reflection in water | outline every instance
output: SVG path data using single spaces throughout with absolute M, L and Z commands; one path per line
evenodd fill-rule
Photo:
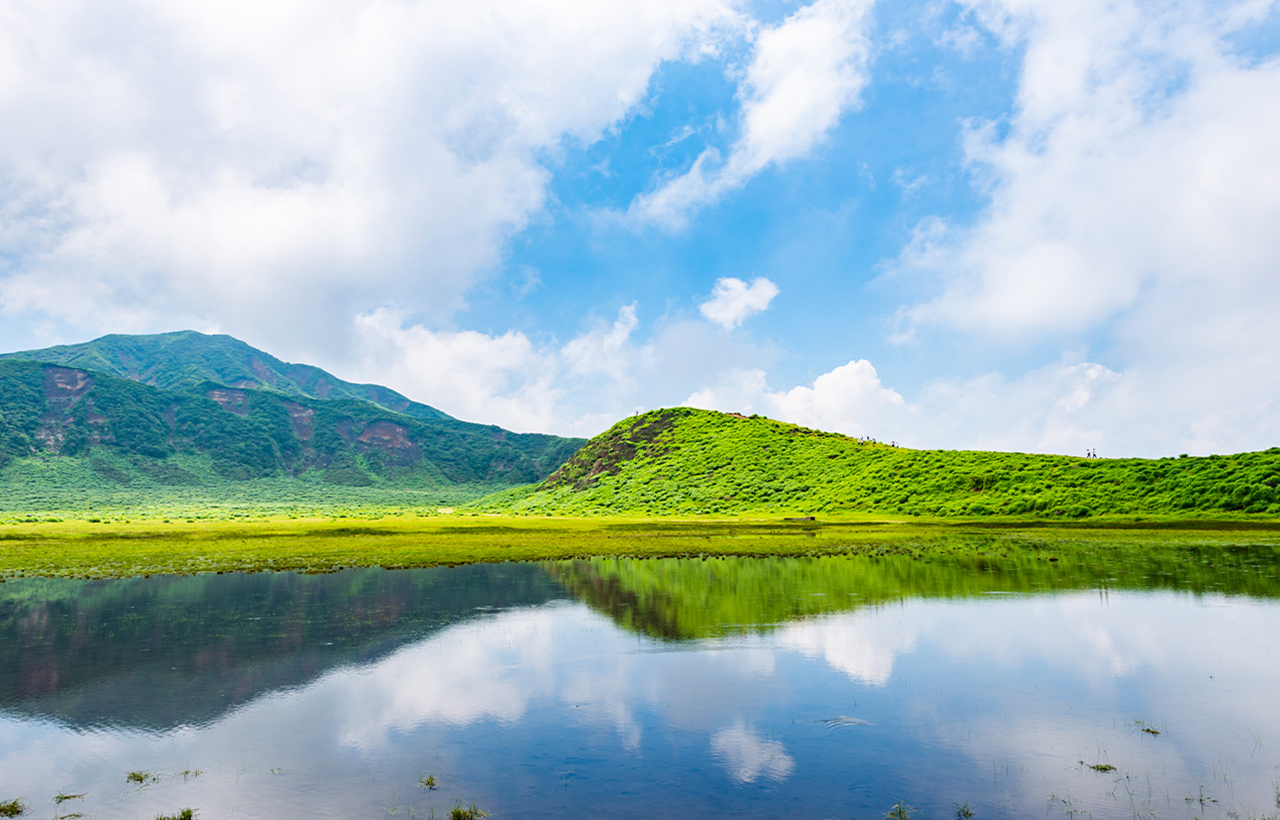
M 115 581 L 17 580 L 0 585 L 0 705 L 14 711 L 53 716 L 81 726 L 107 722 L 157 730 L 206 722 L 264 693 L 300 685 L 337 666 L 368 663 L 411 640 L 476 614 L 478 608 L 526 606 L 564 595 L 533 565 L 509 564 L 396 572 L 351 571 L 322 575 L 271 573 L 138 578 Z
M 392 572 L 354 571 L 327 576 L 257 575 L 83 583 L 20 581 L 0 585 L 0 800 L 24 795 L 38 813 L 55 811 L 54 794 L 86 792 L 73 810 L 97 817 L 151 817 L 191 805 L 202 817 L 445 816 L 456 800 L 472 801 L 496 817 L 633 816 L 879 817 L 904 798 L 934 817 L 955 816 L 954 804 L 968 804 L 980 817 L 1053 815 L 1215 817 L 1273 812 L 1280 769 L 1280 716 L 1272 694 L 1280 674 L 1280 607 L 1265 587 L 1277 568 L 1270 554 L 1214 555 L 1198 570 L 1190 559 L 1152 553 L 1148 565 L 1093 568 L 1061 550 L 1049 555 L 983 556 L 985 570 L 960 553 L 928 563 L 908 556 L 702 561 L 604 561 Z M 123 777 L 130 770 L 156 772 L 159 783 L 130 787 Z M 440 785 L 434 792 L 417 785 L 429 773 Z

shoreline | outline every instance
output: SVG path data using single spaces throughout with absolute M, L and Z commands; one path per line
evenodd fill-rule
M 909 554 L 928 561 L 931 556 L 983 548 L 1052 551 L 1091 549 L 1152 549 L 1273 547 L 1280 556 L 1280 520 L 1155 518 L 1056 522 L 1007 518 L 995 520 L 911 519 L 871 517 L 784 521 L 784 515 L 708 518 L 540 517 L 466 513 L 418 515 L 400 512 L 385 514 L 221 520 L 128 519 L 119 522 L 57 521 L 13 523 L 0 526 L 0 578 L 119 578 L 139 575 L 274 571 L 328 572 L 355 567 L 401 568 L 603 557 L 654 558 L 731 556 L 784 557 L 878 553 Z

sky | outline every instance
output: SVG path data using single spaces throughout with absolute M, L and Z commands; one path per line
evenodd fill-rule
M 591 436 L 631 413 L 675 404 L 750 413 L 908 446 L 1149 457 L 1267 449 L 1280 443 L 1280 1 L 1144 0 L 760 0 L 474 0 L 465 4 L 406 0 L 118 0 L 0 0 L 0 350 L 82 342 L 104 334 L 195 330 L 230 334 L 283 359 L 317 364 L 350 381 L 382 383 L 458 417 L 524 431 Z

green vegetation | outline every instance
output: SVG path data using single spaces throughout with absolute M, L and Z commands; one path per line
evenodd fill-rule
M 478 809 L 474 801 L 469 806 L 465 806 L 460 801 L 455 803 L 450 812 L 450 820 L 478 820 L 481 818 L 489 816 L 489 813 Z
M 131 771 L 126 773 L 126 782 L 137 786 L 144 787 L 148 785 L 152 785 L 159 782 L 161 776 L 145 771 Z
M 1060 526 L 965 523 L 925 523 L 786 521 L 763 519 L 688 520 L 531 518 L 470 515 L 419 515 L 403 512 L 359 517 L 135 520 L 97 523 L 69 520 L 0 525 L 0 577 L 106 578 L 158 573 L 177 574 L 223 571 L 293 570 L 311 572 L 366 566 L 411 567 L 595 557 L 768 556 L 821 556 L 890 551 L 924 558 L 962 543 L 985 552 L 1001 552 L 1004 544 L 1027 543 L 1047 551 L 1073 544 L 1098 551 L 1099 561 L 1134 546 L 1153 551 L 1233 548 L 1247 546 L 1272 548 L 1280 542 L 1280 527 L 1264 522 L 1200 522 L 1195 529 L 1152 522 L 1141 527 Z
M 266 493 L 291 498 L 292 509 L 334 506 L 323 499 L 335 489 L 367 490 L 364 506 L 421 505 L 473 498 L 483 493 L 544 478 L 581 444 L 579 440 L 520 433 L 449 419 L 414 419 L 365 402 L 308 400 L 306 405 L 269 391 L 235 390 L 203 382 L 197 394 L 167 391 L 97 373 L 26 361 L 2 360 L 0 366 L 0 510 L 41 512 L 181 506 L 193 511 L 238 495 L 236 483 L 276 479 Z
M 0 355 L 0 359 L 22 359 L 105 373 L 165 390 L 202 395 L 205 382 L 241 389 L 264 390 L 295 398 L 362 401 L 417 419 L 446 420 L 453 418 L 432 407 L 414 402 L 390 389 L 377 385 L 348 383 L 314 366 L 286 363 L 229 336 L 201 334 L 192 330 L 148 335 L 108 335 L 84 344 L 67 345 Z
M 511 489 L 483 501 L 484 509 L 540 514 L 597 515 L 728 515 L 760 512 L 833 515 L 866 514 L 951 518 L 1020 517 L 1061 521 L 1101 516 L 1150 517 L 1276 516 L 1280 510 L 1280 447 L 1258 453 L 1190 458 L 1104 460 L 1014 453 L 914 450 L 888 446 L 765 419 L 675 407 L 631 417 L 590 441 L 539 487 Z
M 27 803 L 20 798 L 0 801 L 0 817 L 17 817 L 26 813 L 28 809 Z
M 172 815 L 157 815 L 155 820 L 193 820 L 195 813 L 191 808 L 185 808 Z

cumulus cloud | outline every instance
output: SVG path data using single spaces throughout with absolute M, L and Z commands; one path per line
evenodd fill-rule
M 460 418 L 497 424 L 518 431 L 591 436 L 604 430 L 620 418 L 651 407 L 673 405 L 716 374 L 734 371 L 747 362 L 770 364 L 775 356 L 771 348 L 755 345 L 741 334 L 726 336 L 706 321 L 660 319 L 646 336 L 640 333 L 640 306 L 635 302 L 621 306 L 612 322 L 593 320 L 567 342 L 534 338 L 514 329 L 500 334 L 434 329 L 401 310 L 385 307 L 359 315 L 354 324 L 353 357 L 345 377 L 384 384 Z
M 656 190 L 635 199 L 628 210 L 633 219 L 673 229 L 684 227 L 691 213 L 743 185 L 766 167 L 803 157 L 820 144 L 845 113 L 857 105 L 868 78 L 869 44 L 866 31 L 872 0 L 819 0 L 795 12 L 780 24 L 763 29 L 757 37 L 752 58 L 739 83 L 740 135 L 725 158 L 715 147 L 708 147 L 684 174 L 663 182 Z
M 483 420 L 523 432 L 553 429 L 561 390 L 557 383 L 558 369 L 553 351 L 538 350 L 525 334 L 511 330 L 497 337 L 473 331 L 433 331 L 419 324 L 405 324 L 403 314 L 385 307 L 356 318 L 356 333 L 361 356 L 360 371 L 381 382 L 388 383 L 413 396 L 427 397 L 430 404 L 460 418 Z
M 749 284 L 737 278 L 725 277 L 715 281 L 710 298 L 699 306 L 701 314 L 710 321 L 726 330 L 732 330 L 748 318 L 767 309 L 780 290 L 773 282 L 763 277 L 757 277 Z
M 695 392 L 685 400 L 684 405 L 728 412 L 756 413 L 818 429 L 840 432 L 853 436 L 869 436 L 888 440 L 895 431 L 901 435 L 913 427 L 918 409 L 908 405 L 899 393 L 882 385 L 875 368 L 866 360 L 855 360 L 818 377 L 811 386 L 798 386 L 787 391 L 772 391 L 768 388 L 766 373 L 760 368 L 730 370 L 719 374 L 713 383 Z
M 215 326 L 288 345 L 306 334 L 314 347 L 342 348 L 350 317 L 392 301 L 440 321 L 458 308 L 468 287 L 499 260 L 505 240 L 542 207 L 549 175 L 538 157 L 567 139 L 590 143 L 643 102 L 651 74 L 663 60 L 695 58 L 742 29 L 741 15 L 723 0 L 587 3 L 567 9 L 554 1 L 485 0 L 464 5 L 380 0 L 257 3 L 132 0 L 107 8 L 82 0 L 55 3 L 3 0 L 0 14 L 0 253 L 8 260 L 0 284 L 0 307 L 9 315 L 42 315 L 80 329 L 144 330 L 157 323 Z
M 636 302 L 620 308 L 617 319 L 610 325 L 600 324 L 566 344 L 560 353 L 573 373 L 581 376 L 607 375 L 617 380 L 627 379 L 637 364 L 637 350 L 631 343 L 631 336 L 639 324 Z
M 932 328 L 956 329 L 981 339 L 1080 343 L 1105 337 L 1109 368 L 1125 376 L 1109 390 L 1109 413 L 1094 422 L 1136 443 L 1135 448 L 1244 449 L 1272 446 L 1280 435 L 1273 398 L 1280 392 L 1280 290 L 1274 285 L 1280 245 L 1280 161 L 1273 136 L 1280 132 L 1280 61 L 1234 54 L 1231 42 L 1270 14 L 1272 3 L 1117 3 L 1101 0 L 1065 4 L 1044 0 L 970 3 L 974 20 L 1023 55 L 1016 108 L 1006 128 L 975 121 L 968 132 L 965 152 L 975 177 L 990 195 L 990 205 L 966 228 L 935 218 L 922 222 L 888 278 L 902 277 L 932 294 L 900 310 L 897 340 L 928 343 Z M 1024 379 L 1028 386 L 1042 383 L 1043 372 Z M 1055 399 L 1036 412 L 1053 416 Z
M 1165 455 L 1160 437 L 1168 431 L 1145 429 L 1140 415 L 1148 407 L 1144 402 L 1133 402 L 1135 375 L 1125 376 L 1096 363 L 1066 358 L 1010 380 L 995 372 L 966 379 L 937 378 L 926 383 L 912 401 L 883 383 L 875 367 L 867 360 L 854 360 L 817 377 L 812 383 L 785 390 L 770 390 L 764 369 L 726 370 L 686 399 L 685 405 L 729 412 L 757 413 L 813 428 L 925 448 L 937 447 L 1076 454 L 1087 447 L 1101 448 L 1107 455 Z

